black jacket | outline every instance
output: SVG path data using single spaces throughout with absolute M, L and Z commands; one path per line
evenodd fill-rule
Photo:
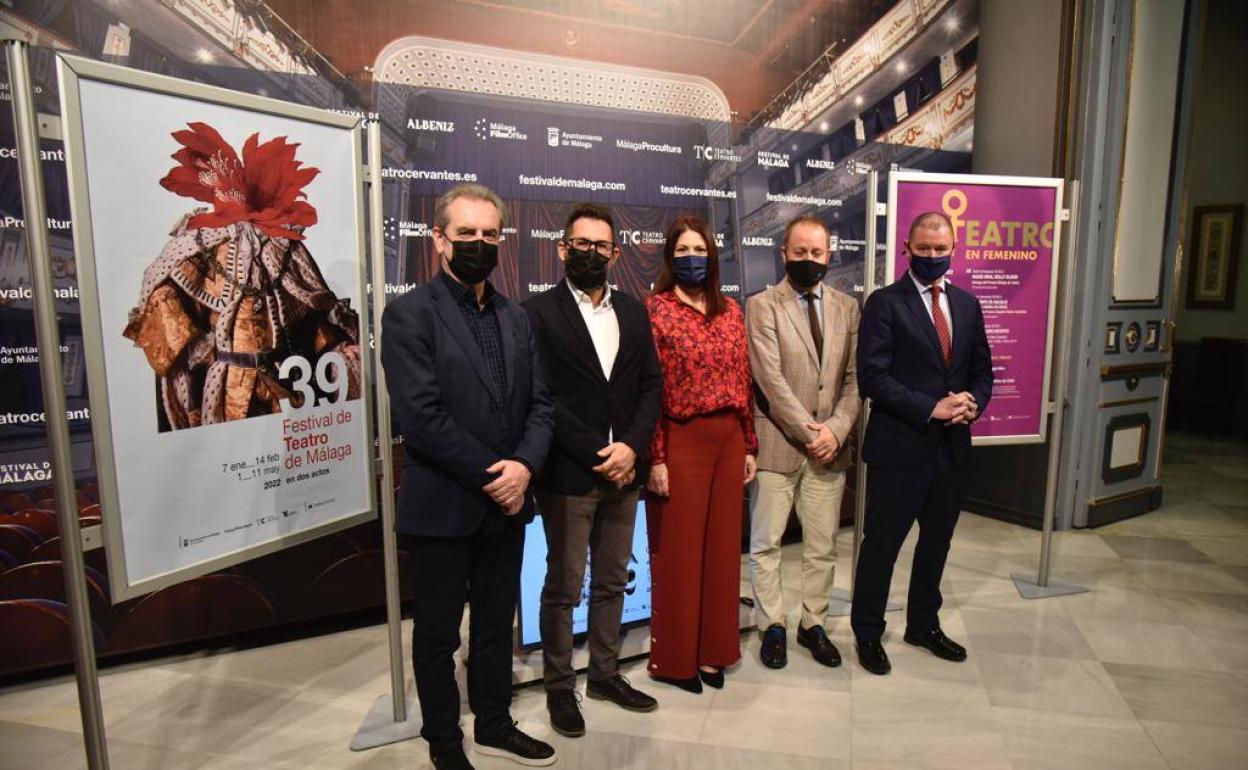
M 497 476 L 484 470 L 502 458 L 523 461 L 536 475 L 546 456 L 551 439 L 552 409 L 549 394 L 541 378 L 537 349 L 527 316 L 517 304 L 497 293 L 490 298 L 500 326 L 508 394 L 505 399 L 509 431 L 491 411 L 493 379 L 456 299 L 439 276 L 388 304 L 382 317 L 382 361 L 393 414 L 406 444 L 396 518 L 398 533 L 431 536 L 465 536 L 475 531 L 486 517 L 505 515 L 481 488 Z M 536 512 L 530 492 L 520 516 L 529 521 Z
M 938 401 L 950 392 L 970 392 L 976 399 L 981 417 L 989 404 L 994 380 L 982 312 L 976 296 L 947 282 L 946 293 L 950 308 L 953 343 L 952 366 L 945 365 L 933 322 L 909 273 L 893 284 L 872 294 L 865 304 L 860 325 L 857 354 L 859 392 L 873 400 L 862 455 L 868 464 L 894 468 L 912 467 L 928 461 L 942 440 L 950 440 L 953 459 L 958 467 L 965 467 L 971 445 L 971 434 L 968 424 L 949 426 L 929 418 Z
M 556 286 L 522 303 L 530 318 L 554 404 L 554 441 L 537 484 L 541 490 L 556 494 L 578 495 L 588 493 L 600 476 L 590 469 L 603 461 L 596 453 L 608 444 L 608 427 L 617 441 L 627 444 L 637 455 L 636 477 L 628 490 L 644 484 L 648 476 L 648 450 L 661 409 L 662 379 L 647 311 L 640 301 L 613 289 L 611 297 L 620 331 L 620 345 L 609 382 L 605 377 L 587 327 L 566 282 L 561 280 Z

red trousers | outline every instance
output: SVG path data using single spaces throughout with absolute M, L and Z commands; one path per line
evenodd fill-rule
M 667 462 L 671 495 L 665 499 L 650 494 L 646 504 L 652 580 L 651 648 L 649 670 L 653 675 L 674 678 L 693 678 L 699 665 L 725 667 L 740 659 L 739 606 L 745 443 L 738 415 L 717 413 L 680 422 L 668 421 Z

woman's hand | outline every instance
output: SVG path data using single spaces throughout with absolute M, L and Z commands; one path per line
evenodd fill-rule
M 748 485 L 755 479 L 757 468 L 757 461 L 754 455 L 747 454 L 745 458 L 745 469 L 744 484 Z
M 659 463 L 651 467 L 649 479 L 647 483 L 647 489 L 651 492 L 662 497 L 668 497 L 670 493 L 668 469 L 666 463 Z

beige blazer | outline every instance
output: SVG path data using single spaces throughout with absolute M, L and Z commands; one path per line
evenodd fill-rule
M 829 468 L 842 471 L 849 466 L 851 453 L 846 444 L 857 420 L 861 406 L 856 377 L 856 350 L 860 311 L 856 300 L 824 283 L 822 293 L 824 325 L 822 367 L 815 349 L 805 302 L 785 280 L 748 300 L 746 314 L 750 362 L 755 383 L 766 400 L 766 414 L 761 403 L 756 403 L 755 422 L 759 440 L 758 467 L 763 470 L 788 473 L 799 469 L 806 455 L 804 447 L 812 433 L 804 424 L 818 421 L 828 426 L 841 445 Z

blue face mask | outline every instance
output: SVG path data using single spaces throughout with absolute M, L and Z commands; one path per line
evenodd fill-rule
M 918 257 L 911 255 L 909 264 L 912 272 L 922 281 L 930 283 L 940 279 L 950 268 L 951 256 L 936 257 L 930 258 Z
M 689 288 L 696 288 L 702 286 L 708 274 L 709 268 L 709 256 L 679 256 L 673 258 L 675 278 L 680 285 Z

